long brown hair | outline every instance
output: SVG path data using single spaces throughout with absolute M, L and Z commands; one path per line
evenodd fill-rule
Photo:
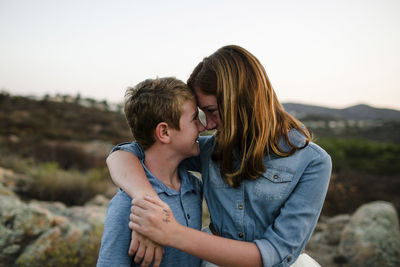
M 221 174 L 231 186 L 237 187 L 243 179 L 255 179 L 267 170 L 263 162 L 264 156 L 272 152 L 279 156 L 285 157 L 306 146 L 311 139 L 309 132 L 299 121 L 286 112 L 278 100 L 263 66 L 256 57 L 242 47 L 232 45 L 221 48 L 198 64 L 188 80 L 188 85 L 193 91 L 200 90 L 206 94 L 216 95 L 220 116 L 223 124 L 222 131 L 217 133 L 216 140 L 216 146 L 213 156 L 219 161 Z M 289 140 L 289 131 L 294 128 L 303 133 L 306 139 L 305 146 L 297 147 Z M 282 149 L 278 144 L 283 136 L 290 148 L 289 152 Z M 240 163 L 240 168 L 234 168 L 234 159 L 238 159 Z M 238 153 L 235 157 L 234 150 Z

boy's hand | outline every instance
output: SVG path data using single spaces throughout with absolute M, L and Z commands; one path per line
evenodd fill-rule
M 144 236 L 140 234 L 133 230 L 132 229 L 131 241 L 129 251 L 129 255 L 131 256 L 135 255 L 134 260 L 135 263 L 141 263 L 141 267 L 149 266 L 154 258 L 153 267 L 158 267 L 159 266 L 164 252 L 163 247 Z

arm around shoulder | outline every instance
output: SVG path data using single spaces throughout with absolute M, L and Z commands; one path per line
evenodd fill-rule
M 142 197 L 145 195 L 158 196 L 149 182 L 147 178 L 142 165 L 137 156 L 129 152 L 119 150 L 110 154 L 107 158 L 106 162 L 112 179 L 115 184 L 128 194 L 131 198 L 138 197 Z

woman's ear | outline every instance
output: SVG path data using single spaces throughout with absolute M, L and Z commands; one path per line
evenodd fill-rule
M 158 141 L 162 143 L 168 143 L 170 142 L 169 127 L 167 123 L 165 122 L 160 122 L 156 127 L 154 133 L 156 141 Z

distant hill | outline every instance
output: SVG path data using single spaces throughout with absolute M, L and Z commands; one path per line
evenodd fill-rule
M 371 120 L 400 121 L 400 111 L 391 109 L 380 108 L 376 108 L 363 104 L 350 107 L 342 109 L 337 109 L 329 108 L 318 106 L 308 105 L 293 103 L 284 103 L 283 105 L 286 111 L 287 111 L 294 116 L 300 119 L 312 117 L 316 118 L 320 117 L 320 118 L 340 120 L 353 120 L 357 121 L 364 120 Z
M 111 143 L 116 143 L 127 140 L 133 139 L 123 115 L 119 113 L 94 107 L 86 107 L 75 103 L 51 101 L 47 100 L 36 100 L 24 97 L 0 94 L 0 136 L 7 137 L 13 136 L 20 139 L 35 140 L 47 139 L 52 140 L 63 140 L 86 141 L 100 140 Z
M 0 152 L 18 154 L 24 157 L 32 157 L 36 160 L 42 162 L 55 161 L 64 169 L 75 168 L 83 170 L 98 166 L 104 166 L 106 157 L 112 147 L 117 143 L 129 141 L 133 139 L 124 117 L 121 113 L 107 110 L 103 105 L 93 105 L 93 107 L 86 107 L 75 103 L 44 100 L 36 100 L 25 97 L 0 94 Z
M 26 150 L 26 155 L 34 150 L 36 154 L 40 154 L 47 160 L 47 155 L 54 155 L 54 146 L 62 148 L 58 154 L 66 154 L 65 147 L 71 147 L 73 142 L 76 151 L 79 144 L 95 141 L 100 141 L 111 145 L 131 140 L 132 136 L 125 120 L 124 115 L 119 112 L 108 110 L 108 106 L 94 101 L 89 107 L 73 102 L 67 97 L 54 100 L 50 98 L 40 100 L 31 98 L 0 93 L 0 140 L 12 148 L 22 152 Z M 359 137 L 379 141 L 388 141 L 400 143 L 400 111 L 388 109 L 379 109 L 364 105 L 359 105 L 343 109 L 337 109 L 292 103 L 284 103 L 285 110 L 301 120 L 319 137 Z M 371 120 L 384 122 L 365 123 L 361 124 L 357 122 L 354 127 L 349 127 L 338 124 L 332 124 L 331 120 L 352 120 L 356 121 Z

